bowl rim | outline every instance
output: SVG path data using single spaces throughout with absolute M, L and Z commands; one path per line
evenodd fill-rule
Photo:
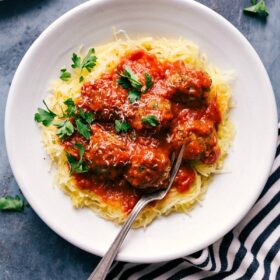
M 23 188 L 24 182 L 20 180 L 15 167 L 16 163 L 15 158 L 12 154 L 12 148 L 9 144 L 9 138 L 8 134 L 9 126 L 9 117 L 11 113 L 12 104 L 15 94 L 14 88 L 21 73 L 21 70 L 32 55 L 32 54 L 41 43 L 54 29 L 58 28 L 65 21 L 69 19 L 73 16 L 93 6 L 103 5 L 115 1 L 113 0 L 90 0 L 92 1 L 85 2 L 73 8 L 58 18 L 46 28 L 32 44 L 23 57 L 14 75 L 9 92 L 6 104 L 4 129 L 5 133 L 5 140 L 8 157 L 12 171 L 17 182 L 24 195 L 38 216 L 55 232 L 64 239 L 87 252 L 101 256 L 103 253 L 97 250 L 94 253 L 93 250 L 82 244 L 70 235 L 64 232 L 61 232 L 48 216 L 40 208 L 37 204 Z M 250 202 L 242 213 L 239 213 L 226 230 L 221 230 L 214 236 L 205 240 L 197 250 L 198 251 L 213 243 L 237 225 L 248 212 L 256 201 L 264 186 L 269 175 L 274 159 L 277 141 L 277 112 L 275 99 L 272 86 L 268 75 L 263 64 L 258 55 L 252 46 L 242 33 L 227 20 L 219 14 L 202 4 L 195 1 L 183 0 L 176 0 L 176 2 L 192 6 L 193 9 L 198 9 L 208 16 L 212 17 L 231 31 L 231 36 L 236 36 L 242 44 L 253 57 L 261 72 L 270 93 L 270 97 L 274 106 L 271 110 L 273 126 L 275 126 L 275 132 L 271 139 L 271 144 L 269 152 L 270 164 L 268 161 L 266 170 L 264 170 L 262 179 L 259 183 L 259 187 L 258 192 L 255 192 Z M 149 263 L 165 261 L 178 258 L 186 255 L 186 249 L 183 248 L 170 255 L 160 257 L 146 256 L 144 257 L 140 256 L 130 257 L 125 255 L 119 254 L 117 260 L 142 263 Z

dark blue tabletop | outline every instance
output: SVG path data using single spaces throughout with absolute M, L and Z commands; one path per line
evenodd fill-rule
M 100 259 L 73 246 L 58 236 L 41 221 L 31 208 L 26 208 L 23 213 L 0 213 L 0 280 L 33 279 L 86 279 L 97 262 Z M 7 0 L 2 2 L 0 1 L 0 124 L 0 195 L 10 194 L 14 195 L 20 193 L 18 186 L 13 176 L 8 161 L 4 141 L 4 111 L 9 88 L 15 71 L 21 59 L 31 44 L 50 23 L 68 10 L 85 1 L 81 0 Z M 199 1 L 221 14 L 242 32 L 255 48 L 262 60 L 270 76 L 275 93 L 278 107 L 278 117 L 280 110 L 280 81 L 279 77 L 280 59 L 280 0 L 266 0 L 270 13 L 267 21 L 242 14 L 242 9 L 245 5 L 249 5 L 250 0 L 199 0 Z

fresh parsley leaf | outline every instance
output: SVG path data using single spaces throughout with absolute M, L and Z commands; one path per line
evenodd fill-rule
M 252 6 L 250 6 L 244 9 L 244 13 L 245 12 L 253 14 L 256 14 L 260 16 L 260 17 L 264 17 L 264 18 L 268 16 L 269 14 L 269 12 L 267 8 L 264 0 L 260 0 L 258 3 L 256 0 L 251 0 Z
M 146 79 L 145 85 L 146 89 L 145 87 L 145 92 L 147 92 L 153 85 L 154 84 L 152 80 L 152 76 L 147 73 L 144 74 Z
M 73 146 L 76 147 L 77 147 L 79 152 L 79 160 L 75 159 L 77 158 L 67 153 L 66 154 L 67 160 L 69 164 L 70 168 L 70 174 L 74 173 L 72 172 L 79 173 L 83 173 L 88 171 L 89 170 L 85 163 L 82 159 L 83 159 L 84 152 L 84 148 L 81 143 L 77 143 Z
M 60 79 L 64 81 L 69 81 L 69 80 L 71 77 L 71 73 L 69 72 L 64 68 L 65 69 L 61 69 L 60 72 L 61 72 Z
M 43 99 L 43 104 L 46 106 L 47 110 L 40 108 L 36 109 L 39 111 L 34 115 L 34 120 L 39 123 L 41 123 L 45 126 L 48 127 L 52 122 L 57 115 L 49 109 L 45 101 Z
M 82 63 L 82 68 L 88 69 L 86 70 L 89 72 L 90 72 L 96 64 L 97 57 L 95 55 L 95 50 L 94 48 L 90 48 L 87 54 L 83 60 Z
M 67 115 L 65 116 L 70 117 L 71 117 L 75 114 L 76 110 L 76 106 L 72 98 L 70 98 L 66 100 L 65 99 L 64 103 L 67 107 L 66 111 Z
M 78 111 L 78 113 L 81 118 L 88 124 L 90 125 L 90 123 L 91 125 L 94 119 L 94 114 L 91 112 L 87 112 L 81 108 L 79 106 Z
M 72 124 L 69 120 L 67 120 L 54 124 L 54 126 L 58 127 L 58 129 L 56 133 L 59 137 L 61 140 L 65 139 L 65 137 L 70 136 L 74 133 L 74 128 Z
M 115 129 L 117 133 L 124 132 L 128 132 L 128 131 L 131 127 L 129 123 L 124 122 L 117 120 L 115 120 Z
M 75 121 L 77 128 L 78 132 L 88 140 L 89 140 L 91 135 L 90 130 L 90 129 L 89 125 L 84 123 L 80 118 L 76 118 Z
M 80 69 L 81 72 L 84 68 L 85 69 L 89 72 L 91 71 L 96 64 L 97 57 L 95 55 L 95 50 L 94 48 L 90 48 L 87 54 L 83 60 L 75 53 L 73 53 L 72 60 L 73 64 L 70 66 L 75 69 Z M 83 76 L 80 77 L 80 82 L 83 81 Z
M 81 69 L 81 58 L 75 53 L 73 53 L 72 58 L 73 65 L 72 63 L 71 67 L 75 69 L 77 69 L 75 68 Z
M 139 100 L 141 96 L 141 92 L 136 90 L 130 90 L 128 94 L 128 98 L 131 103 L 133 103 L 138 100 Z
M 84 81 L 84 77 L 82 76 L 80 76 L 79 81 L 80 83 Z
M 120 73 L 120 74 L 123 79 L 119 79 L 118 82 L 119 83 L 123 85 L 124 83 L 125 85 L 124 89 L 125 88 L 129 88 L 127 87 L 129 83 L 131 87 L 140 91 L 142 87 L 142 85 L 129 67 L 125 66 L 124 69 L 125 69 L 123 73 Z M 125 79 L 127 80 L 126 82 L 124 81 Z
M 119 77 L 121 78 L 117 80 L 119 81 L 117 81 L 119 85 L 120 84 L 124 89 L 129 89 L 131 86 L 130 82 L 127 78 L 123 77 Z
M 21 211 L 25 208 L 24 207 L 23 199 L 17 195 L 14 197 L 10 196 L 6 196 L 0 197 L 0 210 Z
M 148 115 L 142 118 L 142 123 L 144 123 L 148 124 L 153 127 L 156 127 L 159 123 L 159 121 L 156 116 L 152 115 Z

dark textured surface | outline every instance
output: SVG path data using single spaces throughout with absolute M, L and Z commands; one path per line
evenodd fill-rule
M 92 269 L 98 260 L 98 258 L 82 251 L 62 239 L 46 226 L 37 216 L 31 208 L 27 208 L 23 213 L 0 213 L 0 280 L 35 279 L 86 279 Z M 0 99 L 0 158 L 0 195 L 11 194 L 19 194 L 20 192 L 11 171 L 7 158 L 4 142 L 4 110 L 10 84 L 15 71 L 22 57 L 32 43 L 38 36 L 51 22 L 76 5 L 86 1 L 72 0 L 9 0 L 2 2 L 0 1 Z M 244 34 L 254 47 L 260 56 L 268 72 L 271 79 L 278 105 L 278 117 L 280 102 L 280 81 L 279 77 L 280 57 L 280 0 L 267 0 L 270 13 L 267 22 L 244 14 L 241 9 L 249 4 L 249 0 L 199 0 L 204 4 L 221 14 L 226 18 Z

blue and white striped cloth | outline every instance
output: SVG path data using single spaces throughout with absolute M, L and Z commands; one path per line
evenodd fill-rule
M 120 262 L 115 262 L 106 279 L 131 280 L 147 280 L 151 279 L 155 280 L 204 279 L 210 280 L 231 279 L 275 279 L 280 280 L 280 173 L 280 131 L 278 131 L 278 145 L 275 159 L 270 176 L 258 200 L 245 218 L 241 221 L 239 225 L 214 244 L 203 250 L 182 258 L 167 262 L 155 264 L 136 264 Z

